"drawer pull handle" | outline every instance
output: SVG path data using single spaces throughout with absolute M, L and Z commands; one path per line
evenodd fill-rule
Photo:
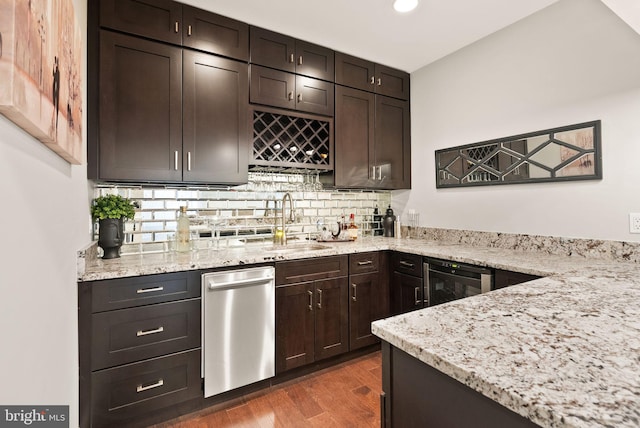
M 401 266 L 413 269 L 415 266 L 415 264 L 404 261 L 400 261 L 399 263 Z
M 318 303 L 317 305 L 319 309 L 322 309 L 322 289 L 318 289 L 319 299 Z
M 188 25 L 188 35 L 189 37 L 192 36 L 192 25 Z
M 353 295 L 352 299 L 355 303 L 357 300 L 357 284 L 353 283 L 352 285 L 353 289 Z
M 372 260 L 369 260 L 365 261 L 359 261 L 358 264 L 359 266 L 363 266 L 370 265 L 374 262 Z
M 140 337 L 152 334 L 155 334 L 160 333 L 164 331 L 164 329 L 161 325 L 161 327 L 151 330 L 144 330 L 146 331 L 141 330 L 137 331 L 137 337 Z
M 416 306 L 420 305 L 421 301 L 419 298 L 418 294 L 419 292 L 419 287 L 415 287 L 414 294 L 415 300 L 415 304 Z
M 164 385 L 164 383 L 163 379 L 159 379 L 156 383 L 152 384 L 146 386 L 140 385 L 137 386 L 136 391 L 138 393 L 142 392 L 159 387 L 160 387 Z
M 176 33 L 180 32 L 179 31 L 179 23 L 180 22 L 176 21 L 174 27 L 175 34 Z
M 309 307 L 308 305 L 309 311 L 311 311 L 313 310 L 313 292 L 309 290 L 308 292 L 309 298 Z
M 163 285 L 158 287 L 148 288 L 142 289 L 138 289 L 136 292 L 137 294 L 141 294 L 153 292 L 161 291 L 165 290 L 164 289 Z

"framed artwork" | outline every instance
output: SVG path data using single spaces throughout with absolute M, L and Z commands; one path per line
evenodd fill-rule
M 81 164 L 83 160 L 82 127 L 82 32 L 77 24 L 72 0 L 0 0 L 0 112 L 27 132 L 39 140 L 70 163 Z

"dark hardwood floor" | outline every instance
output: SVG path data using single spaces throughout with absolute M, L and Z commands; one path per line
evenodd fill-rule
M 229 407 L 213 412 L 205 410 L 164 423 L 152 426 L 154 428 L 217 428 L 240 427 L 246 428 L 299 427 L 380 427 L 379 397 L 381 392 L 381 355 L 379 351 L 273 387 L 267 390 L 244 397 Z

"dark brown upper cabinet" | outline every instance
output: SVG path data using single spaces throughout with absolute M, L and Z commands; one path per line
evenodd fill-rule
M 250 68 L 251 78 L 250 99 L 251 103 L 283 108 L 328 116 L 334 116 L 334 85 L 328 82 L 252 64 Z
M 249 28 L 247 24 L 222 16 L 185 5 L 183 9 L 183 45 L 187 47 L 236 59 L 247 62 L 249 58 Z
M 248 81 L 247 64 L 199 52 L 184 50 L 183 57 L 183 132 L 182 180 L 186 182 L 228 184 L 246 183 L 248 178 L 249 136 L 248 119 Z
M 247 181 L 248 149 L 248 79 L 247 64 L 196 51 L 184 50 L 178 47 L 104 30 L 101 31 L 99 73 L 100 79 L 98 104 L 99 120 L 97 142 L 97 159 L 89 157 L 89 177 L 107 181 L 211 183 L 218 184 L 239 184 Z
M 334 82 L 335 62 L 334 51 L 324 47 L 306 42 L 281 34 L 256 27 L 250 27 L 250 38 L 251 62 L 260 65 L 327 81 Z
M 335 53 L 335 73 L 336 83 L 342 85 L 371 92 L 378 94 L 401 99 L 408 100 L 410 96 L 410 78 L 408 73 L 359 58 L 337 52 Z
M 400 189 L 410 188 L 411 173 L 410 126 L 409 102 L 337 85 L 336 90 L 335 139 L 335 166 L 334 175 L 336 187 L 355 188 Z
M 168 0 L 100 0 L 100 26 L 160 41 L 181 45 L 195 49 L 244 61 L 249 61 L 249 29 L 248 24 L 186 5 Z
M 156 181 L 180 181 L 182 177 L 181 159 L 182 153 L 182 48 L 102 30 L 100 39 L 99 90 L 97 109 L 99 113 L 98 142 L 98 165 L 92 165 L 93 159 L 89 159 L 90 177 L 105 180 Z
M 135 35 L 180 45 L 182 41 L 181 23 L 182 19 L 182 4 L 167 0 L 100 0 L 100 26 L 121 31 Z

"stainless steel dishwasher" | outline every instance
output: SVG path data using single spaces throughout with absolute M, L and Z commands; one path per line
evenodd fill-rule
M 204 380 L 204 396 L 208 397 L 265 379 L 273 377 L 275 372 L 275 270 L 272 266 L 210 273 L 202 275 L 202 340 L 202 373 Z

